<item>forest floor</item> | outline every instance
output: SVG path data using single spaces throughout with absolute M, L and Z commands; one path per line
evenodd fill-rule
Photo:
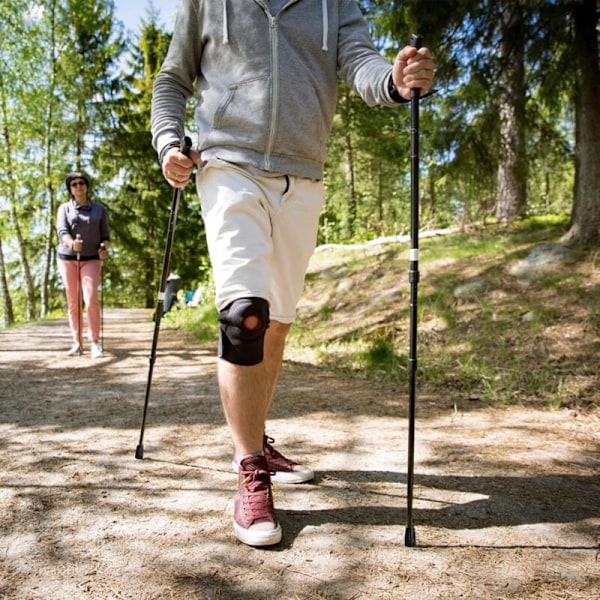
M 406 518 L 407 398 L 397 386 L 352 378 L 316 366 L 287 360 L 267 429 L 282 452 L 316 468 L 316 480 L 303 485 L 275 485 L 275 502 L 284 533 L 282 543 L 270 549 L 253 549 L 234 540 L 231 521 L 236 478 L 230 469 L 230 444 L 216 389 L 214 344 L 186 342 L 176 330 L 161 330 L 145 432 L 143 461 L 134 457 L 139 438 L 153 327 L 150 310 L 106 309 L 104 319 L 105 358 L 93 361 L 89 355 L 66 357 L 69 340 L 65 318 L 0 331 L 0 596 L 3 600 L 128 599 L 293 600 L 600 599 L 600 414 L 596 407 L 583 411 L 519 405 L 457 404 L 439 395 L 419 394 L 416 427 L 414 510 L 417 546 L 404 547 Z

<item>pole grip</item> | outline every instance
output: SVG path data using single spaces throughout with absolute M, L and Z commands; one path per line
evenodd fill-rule
M 422 48 L 423 36 L 417 33 L 413 33 L 411 36 L 410 45 L 411 46 L 416 48 L 418 49 Z
M 423 36 L 417 33 L 413 33 L 411 36 L 410 45 L 418 50 L 422 47 L 423 40 Z M 417 99 L 418 100 L 420 96 L 420 88 L 411 88 L 411 100 Z
M 192 142 L 189 136 L 184 136 L 184 137 L 181 142 L 180 148 L 180 152 L 185 155 L 189 157 L 189 154 L 192 147 Z

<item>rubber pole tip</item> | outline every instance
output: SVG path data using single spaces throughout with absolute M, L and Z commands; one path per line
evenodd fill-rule
M 416 535 L 414 527 L 409 527 L 411 528 L 406 528 L 405 533 L 405 546 L 408 547 L 415 547 L 416 545 Z
M 143 447 L 141 444 L 137 446 L 135 454 L 135 458 L 138 459 L 143 459 Z

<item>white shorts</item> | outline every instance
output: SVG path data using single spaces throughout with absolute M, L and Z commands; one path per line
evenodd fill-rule
M 258 297 L 266 299 L 270 306 L 270 318 L 283 323 L 294 322 L 297 304 L 302 293 L 307 266 L 316 246 L 319 216 L 324 202 L 323 182 L 291 176 L 264 176 L 235 165 L 218 161 L 209 161 L 197 175 L 197 188 L 200 197 L 216 291 L 215 303 L 220 311 L 237 298 Z

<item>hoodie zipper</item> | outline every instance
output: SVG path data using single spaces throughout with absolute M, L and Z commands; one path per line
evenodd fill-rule
M 272 71 L 272 87 L 271 91 L 272 95 L 271 103 L 272 107 L 269 134 L 265 151 L 264 169 L 268 171 L 271 171 L 271 154 L 274 146 L 277 127 L 279 116 L 279 99 L 280 89 L 279 66 L 278 22 L 279 15 L 293 4 L 300 0 L 293 0 L 282 7 L 275 16 L 271 14 L 270 9 L 262 0 L 255 0 L 263 9 L 269 20 L 269 28 L 271 49 Z M 328 21 L 326 11 L 327 7 L 326 0 L 322 0 L 323 14 L 323 26 L 326 27 Z M 322 50 L 327 51 L 326 40 L 327 33 L 324 28 L 323 39 L 323 46 Z
M 270 171 L 270 160 L 271 153 L 273 149 L 277 124 L 279 113 L 279 76 L 278 71 L 279 67 L 277 17 L 268 13 L 270 24 L 270 37 L 272 61 L 272 106 L 271 119 L 269 133 L 265 155 L 265 170 Z

